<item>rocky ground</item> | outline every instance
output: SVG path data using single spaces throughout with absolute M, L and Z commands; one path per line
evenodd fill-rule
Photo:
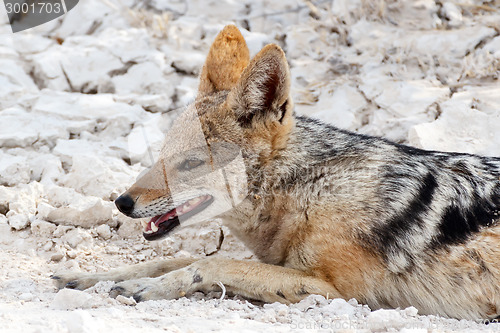
M 312 296 L 296 305 L 254 304 L 240 298 L 220 298 L 221 293 L 169 301 L 150 301 L 134 305 L 127 299 L 110 299 L 107 294 L 112 284 L 106 281 L 84 292 L 55 289 L 49 275 L 63 269 L 95 272 L 159 257 L 222 255 L 252 260 L 252 255 L 217 221 L 184 229 L 159 242 L 147 242 L 141 237 L 141 224 L 118 213 L 112 201 L 138 177 L 153 161 L 173 116 L 195 96 L 198 74 L 213 38 L 226 23 L 234 23 L 241 27 L 253 55 L 269 42 L 279 43 L 287 54 L 293 78 L 293 93 L 298 113 L 311 115 L 342 128 L 379 136 L 422 148 L 500 156 L 500 1 L 392 0 L 274 1 L 262 0 L 178 1 L 84 0 L 63 17 L 28 31 L 12 34 L 3 6 L 0 10 L 0 267 L 0 330 L 4 332 L 118 332 L 128 329 L 155 331 L 266 331 L 315 330 L 435 332 L 448 331 L 500 331 L 500 325 L 419 315 L 415 308 L 373 311 L 356 302 Z

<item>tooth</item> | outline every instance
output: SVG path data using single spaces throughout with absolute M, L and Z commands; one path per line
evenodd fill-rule
M 141 220 L 141 223 L 144 229 L 147 229 L 148 223 L 146 220 Z
M 157 232 L 158 230 L 158 228 L 155 223 L 151 223 L 151 229 L 153 232 Z

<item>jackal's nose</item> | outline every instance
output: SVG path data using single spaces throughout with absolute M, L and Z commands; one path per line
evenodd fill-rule
M 115 204 L 120 211 L 124 214 L 126 215 L 130 215 L 134 209 L 134 205 L 135 203 L 131 196 L 124 194 L 126 195 L 122 195 L 115 200 Z

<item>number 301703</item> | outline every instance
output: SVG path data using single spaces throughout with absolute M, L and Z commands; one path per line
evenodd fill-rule
M 7 12 L 9 14 L 13 13 L 20 14 L 26 14 L 31 13 L 36 14 L 36 13 L 40 14 L 44 13 L 49 14 L 53 13 L 57 14 L 61 12 L 62 8 L 61 3 L 37 2 L 39 3 L 30 3 L 32 4 L 25 3 L 19 4 L 21 3 L 5 3 Z

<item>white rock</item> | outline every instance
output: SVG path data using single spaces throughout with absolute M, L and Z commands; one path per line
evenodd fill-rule
M 78 226 L 88 228 L 102 224 L 112 222 L 114 204 L 96 197 L 83 195 L 70 188 L 66 188 L 53 186 L 47 190 L 46 196 L 52 206 L 57 207 L 48 214 L 47 221 L 65 225 Z
M 169 236 L 163 239 L 156 242 L 152 242 L 151 245 L 155 252 L 160 254 L 164 256 L 169 256 L 178 255 L 179 251 L 181 251 L 181 246 L 183 249 L 188 242 L 183 242 L 179 239 L 173 234 L 174 237 Z M 198 250 L 197 246 L 192 246 L 195 244 L 189 244 L 186 252 L 188 253 L 204 253 Z
M 389 78 L 375 78 L 371 74 L 364 78 L 364 83 L 359 87 L 368 98 L 374 101 L 381 108 L 373 111 L 373 118 L 368 125 L 363 128 L 363 132 L 376 135 L 383 136 L 393 141 L 400 142 L 407 138 L 409 129 L 414 125 L 434 119 L 435 115 L 431 112 L 427 112 L 432 104 L 445 100 L 449 94 L 449 89 L 437 86 L 430 82 L 422 80 L 406 81 L 395 81 Z
M 56 262 L 60 261 L 61 260 L 64 258 L 64 254 L 59 248 L 56 252 L 51 255 L 50 260 Z
M 449 65 L 456 61 L 461 60 L 467 52 L 473 50 L 475 46 L 482 40 L 495 35 L 495 30 L 481 25 L 466 27 L 460 29 L 444 30 L 431 29 L 424 31 L 409 31 L 404 29 L 375 22 L 370 22 L 363 19 L 351 26 L 351 30 L 349 35 L 351 43 L 359 50 L 363 50 L 365 54 L 371 56 L 383 57 L 387 50 L 394 48 L 396 50 L 404 50 L 405 58 L 410 54 L 416 57 L 425 57 L 434 56 L 439 59 L 443 58 L 442 63 Z M 370 59 L 364 59 L 364 66 L 370 63 Z
M 418 309 L 414 308 L 416 307 L 410 306 L 412 307 L 409 307 L 403 310 L 405 315 L 412 317 L 416 317 L 418 314 Z
M 73 206 L 57 208 L 49 213 L 48 220 L 53 223 L 77 226 L 87 228 L 106 223 L 112 219 L 112 214 L 113 210 L 110 205 L 111 203 L 104 205 L 102 200 L 96 200 L 94 205 L 83 208 L 79 208 Z
M 177 52 L 175 48 L 171 48 L 167 46 L 162 49 L 172 60 L 172 65 L 177 71 L 181 71 L 190 74 L 195 75 L 199 75 L 206 58 L 205 52 L 195 51 L 186 54 L 186 52 L 178 51 Z
M 105 143 L 101 142 L 92 142 L 88 140 L 80 139 L 74 139 L 70 140 L 64 139 L 59 139 L 57 143 L 53 150 L 53 153 L 59 156 L 62 162 L 66 163 L 71 166 L 73 162 L 73 156 L 114 156 L 119 157 L 118 153 L 110 149 Z
M 36 208 L 37 204 L 41 199 L 43 195 L 44 191 L 43 185 L 37 182 L 32 182 L 28 184 L 21 184 L 17 186 L 13 189 L 14 196 L 11 199 L 9 203 L 9 210 L 18 213 L 25 213 L 34 215 L 36 212 Z
M 39 219 L 35 219 L 31 224 L 31 230 L 33 234 L 37 236 L 50 237 L 52 236 L 57 227 L 55 224 L 44 221 Z
M 186 16 L 181 16 L 178 20 L 172 21 L 168 28 L 168 34 L 169 38 L 172 42 L 171 45 L 175 45 L 179 50 L 191 50 L 195 48 L 195 46 L 199 46 L 200 40 L 202 36 L 206 31 L 202 25 L 202 22 L 200 22 L 199 18 Z
M 15 156 L 8 154 L 4 153 L 0 150 L 0 185 L 15 186 L 13 185 L 24 183 L 28 183 L 31 178 L 31 174 L 29 166 L 27 165 L 27 161 L 26 157 L 20 156 Z
M 311 104 L 313 101 L 305 99 L 301 96 L 303 88 L 310 89 L 310 87 L 318 84 L 327 79 L 325 75 L 330 70 L 330 66 L 327 62 L 321 61 L 321 62 L 305 57 L 296 59 L 290 61 L 291 65 L 292 88 L 294 97 L 294 101 L 296 104 L 307 103 Z
M 356 130 L 361 124 L 355 115 L 368 105 L 366 100 L 357 89 L 348 85 L 344 85 L 339 87 L 326 86 L 321 89 L 318 98 L 318 102 L 312 105 L 301 105 L 296 108 L 298 113 L 308 115 L 343 129 Z
M 36 297 L 31 293 L 24 293 L 20 294 L 18 298 L 20 299 L 18 300 L 26 301 L 30 301 L 34 299 Z
M 52 241 L 47 241 L 49 242 L 45 243 L 45 245 L 43 245 L 42 249 L 47 252 L 51 250 L 54 244 Z
M 61 239 L 71 247 L 74 248 L 81 246 L 89 247 L 93 243 L 93 239 L 89 232 L 80 228 L 76 228 L 72 230 L 71 230 L 61 237 Z
M 442 112 L 439 118 L 433 122 L 418 124 L 412 128 L 409 134 L 409 143 L 418 147 L 433 150 L 454 151 L 496 156 L 500 156 L 500 139 L 497 134 L 500 123 L 500 88 L 495 87 L 466 87 L 464 91 L 456 92 L 450 100 L 440 104 Z
M 24 88 L 26 93 L 26 90 L 37 91 L 39 90 L 33 81 L 23 69 L 20 63 L 7 59 L 0 59 L 0 76 L 8 77 L 9 81 Z
M 120 224 L 120 225 L 117 232 L 120 237 L 126 238 L 137 237 L 138 235 L 142 235 L 143 229 L 139 219 L 135 219 L 129 218 L 121 214 L 119 214 L 117 218 Z
M 331 9 L 332 15 L 334 15 L 349 22 L 351 17 L 351 13 L 358 9 L 362 8 L 362 1 L 360 0 L 336 0 L 332 2 L 332 6 Z
M 112 237 L 112 233 L 110 228 L 108 225 L 105 224 L 98 226 L 96 229 L 98 235 L 102 238 L 106 240 L 111 238 Z
M 462 12 L 459 7 L 454 4 L 453 2 L 449 1 L 443 3 L 443 7 L 442 8 L 444 13 L 446 17 L 449 21 L 449 25 L 452 27 L 457 27 L 461 25 L 463 20 L 462 13 Z
M 10 108 L 3 110 L 0 114 L 0 123 L 9 124 L 9 126 L 4 126 L 0 132 L 0 146 L 5 147 L 24 147 L 32 145 L 36 141 L 49 142 L 53 142 L 59 138 L 64 138 L 69 137 L 68 129 L 69 123 L 63 122 L 57 117 L 27 112 L 19 108 Z M 66 110 L 72 110 L 68 105 Z
M 269 35 L 263 33 L 251 31 L 253 32 L 251 32 L 245 29 L 240 29 L 241 32 L 244 38 L 249 49 L 250 55 L 251 56 L 252 56 L 258 53 L 264 46 L 273 42 L 274 42 L 270 37 Z
M 109 157 L 104 158 L 88 155 L 74 155 L 72 158 L 72 166 L 70 172 L 61 178 L 59 184 L 72 188 L 85 195 L 89 195 L 109 200 L 113 192 L 121 193 L 127 189 L 135 181 L 136 173 L 131 172 L 130 167 L 121 159 Z
M 297 303 L 292 306 L 303 312 L 307 311 L 308 309 L 316 307 L 319 305 L 326 305 L 327 301 L 323 296 L 319 295 L 309 295 L 309 296 Z
M 237 17 L 244 9 L 244 2 L 240 1 L 224 0 L 210 0 L 206 1 L 202 0 L 188 0 L 189 5 L 187 6 L 188 10 L 186 14 L 187 18 L 194 17 L 194 18 L 207 16 L 209 13 L 211 18 L 216 18 L 217 21 L 222 20 L 226 20 L 230 18 Z M 214 11 L 207 12 L 207 8 L 218 8 Z M 185 23 L 186 21 L 182 22 Z
M 126 31 L 110 28 L 103 31 L 97 39 L 93 36 L 82 35 L 68 37 L 62 45 L 55 45 L 45 52 L 41 58 L 33 58 L 36 75 L 42 78 L 48 88 L 60 90 L 70 90 L 61 87 L 62 79 L 66 80 L 69 87 L 72 91 L 90 92 L 91 91 L 125 93 L 165 93 L 165 87 L 170 86 L 162 74 L 174 71 L 165 60 L 165 55 L 151 46 L 148 33 L 141 29 L 127 29 Z
M 125 297 L 122 295 L 118 295 L 116 298 L 117 301 L 124 305 L 132 306 L 137 304 L 137 302 L 131 297 Z
M 443 104 L 443 108 L 451 108 L 456 103 L 467 105 L 487 114 L 491 116 L 499 115 L 500 105 L 500 86 L 496 85 L 491 86 L 471 87 L 465 87 L 463 91 L 456 92 L 452 97 L 451 100 Z M 449 105 L 446 103 L 452 103 Z
M 381 57 L 381 50 L 391 49 L 393 43 L 398 43 L 400 34 L 409 33 L 402 29 L 400 30 L 396 27 L 376 22 L 372 22 L 365 19 L 361 19 L 350 26 L 349 35 L 349 40 L 356 49 L 363 50 L 363 54 L 368 54 L 370 58 L 377 57 Z M 370 64 L 370 60 L 364 58 L 363 65 L 365 66 Z M 348 0 L 343 0 L 343 2 L 351 2 Z M 371 59 L 372 61 L 377 59 Z
M 158 94 L 163 94 L 172 95 L 174 91 L 174 88 L 168 80 L 163 71 L 165 64 L 158 64 L 154 62 L 145 62 L 143 63 L 137 64 L 129 68 L 126 74 L 114 76 L 111 80 L 113 83 L 115 88 L 115 92 L 120 94 L 135 93 Z
M 178 106 L 183 107 L 187 105 L 192 102 L 195 98 L 197 89 L 199 82 L 199 80 L 191 77 L 184 77 L 181 81 L 176 88 L 176 93 L 178 100 Z
M 125 29 L 130 27 L 130 25 L 125 14 L 127 7 L 133 6 L 133 2 L 126 0 L 122 1 L 119 6 L 123 6 L 123 11 L 116 8 L 117 4 L 104 2 L 97 0 L 89 0 L 78 4 L 78 6 L 64 15 L 62 24 L 58 26 L 56 32 L 52 31 L 53 35 L 55 33 L 60 37 L 65 38 L 69 36 L 80 35 L 86 35 L 95 30 L 94 34 L 97 34 L 104 29 L 111 26 L 115 28 L 120 28 Z
M 87 333 L 102 332 L 104 327 L 106 327 L 106 323 L 99 318 L 94 318 L 88 311 L 77 309 L 66 314 L 66 320 L 65 320 L 68 333 Z M 87 309 L 90 306 L 86 306 Z
M 165 134 L 162 130 L 161 122 L 163 122 L 163 118 L 161 114 L 154 114 L 156 115 L 151 115 L 149 121 L 143 121 L 135 126 L 127 137 L 129 157 L 132 164 L 140 162 L 145 166 L 151 166 L 157 158 L 163 142 L 165 138 Z
M 32 54 L 38 54 L 46 50 L 51 46 L 57 43 L 54 39 L 39 35 L 35 34 L 18 34 L 15 39 L 15 43 L 12 44 L 13 48 L 18 52 L 25 55 Z
M 351 316 L 355 314 L 356 312 L 356 307 L 353 306 L 344 300 L 342 299 L 334 299 L 330 301 L 330 302 L 326 307 L 325 305 L 325 310 L 331 312 L 335 315 L 337 316 L 344 315 Z
M 500 139 L 498 135 L 498 130 L 500 127 L 500 115 L 489 115 L 460 102 L 450 101 L 442 105 L 442 114 L 436 121 L 429 123 L 425 123 L 414 126 L 409 133 L 409 142 L 414 146 L 431 150 L 438 150 L 454 152 L 473 153 L 495 156 L 500 156 Z
M 119 118 L 125 118 L 131 123 L 139 120 L 144 111 L 138 106 L 132 106 L 127 104 L 115 102 L 112 95 L 106 94 L 98 94 L 94 95 L 59 92 L 47 90 L 43 90 L 40 97 L 33 107 L 35 111 L 52 116 L 56 116 L 71 121 L 66 125 L 75 130 L 94 129 L 96 120 L 105 120 L 109 122 L 113 121 Z
M 77 290 L 69 289 L 61 289 L 55 296 L 53 300 L 50 305 L 51 308 L 61 310 L 71 310 L 79 308 L 85 308 L 87 304 L 92 297 L 91 295 L 85 292 Z
M 315 31 L 314 27 L 305 25 L 299 26 L 294 26 L 290 28 L 286 35 L 287 53 L 287 58 L 293 59 L 298 58 L 302 56 L 308 56 L 313 57 L 317 56 L 317 53 L 319 37 L 318 33 Z
M 14 48 L 13 38 L 18 37 L 12 34 L 12 31 L 8 31 L 8 17 L 3 17 L 5 18 L 0 18 L 0 34 L 3 34 L 2 38 L 0 41 L 0 54 L 7 59 L 18 59 L 19 55 Z M 4 25 L 2 25 L 2 19 L 6 19 Z
M 19 61 L 8 59 L 0 59 L 0 85 L 2 88 L 0 91 L 0 109 L 10 107 L 16 105 L 21 96 L 30 92 L 34 93 L 38 92 L 38 88 L 22 67 Z
M 75 205 L 79 207 L 85 207 L 93 205 L 98 200 L 94 197 L 87 197 L 76 191 L 75 189 L 63 187 L 57 185 L 47 186 L 45 196 L 51 206 L 56 207 L 62 207 L 71 205 Z
M 34 280 L 29 278 L 28 279 L 18 278 L 14 278 L 14 277 L 9 279 L 4 283 L 2 287 L 3 290 L 7 290 L 13 293 L 18 295 L 24 293 L 36 293 L 38 288 L 36 287 L 38 287 Z
M 43 52 L 34 56 L 30 57 L 33 65 L 33 74 L 42 85 L 46 88 L 58 91 L 70 91 L 71 88 L 64 75 L 63 69 L 60 64 L 62 58 L 65 54 L 54 52 L 61 49 L 60 45 L 55 45 L 47 52 Z
M 46 220 L 48 217 L 51 211 L 53 211 L 55 208 L 46 202 L 42 201 L 38 203 L 36 210 L 36 217 L 41 220 Z
M 446 57 L 449 61 L 442 61 L 445 63 L 449 62 L 452 58 L 463 58 L 467 52 L 473 50 L 478 43 L 488 37 L 492 37 L 496 33 L 494 29 L 479 25 L 460 29 L 446 30 L 430 30 L 426 32 L 419 31 L 411 33 L 405 38 L 392 38 L 393 46 L 411 50 L 415 54 L 428 55 L 430 54 L 435 55 L 439 58 Z
M 27 214 L 18 214 L 12 211 L 9 211 L 6 216 L 7 216 L 9 225 L 13 228 L 17 230 L 21 230 L 29 226 L 30 224 L 30 216 Z
M 370 329 L 374 331 L 381 331 L 389 329 L 399 329 L 404 327 L 405 322 L 401 314 L 398 310 L 389 310 L 382 309 L 371 312 L 368 316 L 367 319 L 367 324 Z
M 74 229 L 74 227 L 70 226 L 62 225 L 58 225 L 56 229 L 53 234 L 54 237 L 60 237 L 67 233 L 69 231 Z
M 180 80 L 179 75 L 172 73 L 166 77 L 169 83 L 169 87 L 166 87 L 167 91 L 165 94 L 125 94 L 115 95 L 115 99 L 117 102 L 121 102 L 134 105 L 140 105 L 142 108 L 151 112 L 166 112 L 173 109 L 173 102 L 171 96 L 173 97 L 175 91 L 175 87 L 177 86 L 176 82 Z M 130 123 L 126 122 L 126 126 L 128 131 L 130 130 Z M 174 91 L 171 93 L 169 92 L 170 88 Z M 127 132 L 122 130 L 121 132 L 123 133 Z M 116 139 L 116 134 L 113 138 Z M 105 129 L 107 129 L 111 126 L 109 126 Z
M 200 229 L 200 230 L 196 232 L 196 238 L 201 240 L 199 241 L 204 244 L 202 250 L 204 254 L 209 254 L 217 252 L 217 247 L 219 243 L 220 234 L 220 230 L 214 229 Z M 185 249 L 187 250 L 191 250 L 189 244 Z
M 69 37 L 64 45 L 58 46 L 52 48 L 54 56 L 52 60 L 56 63 L 52 66 L 61 66 L 64 70 L 65 76 L 71 85 L 72 90 L 85 92 L 102 90 L 102 87 L 107 85 L 110 79 L 108 73 L 111 71 L 121 69 L 124 65 L 121 60 L 110 52 L 107 48 L 86 45 L 85 40 L 89 40 L 87 36 Z
M 482 49 L 492 54 L 496 59 L 500 59 L 500 36 L 497 36 L 488 42 Z
M 3 186 L 0 185 L 0 209 L 4 215 L 9 210 L 9 206 L 12 201 L 13 203 L 15 196 L 16 198 L 16 192 L 15 188 Z
M 30 151 L 28 158 L 28 164 L 30 168 L 31 172 L 31 176 L 32 180 L 38 181 L 43 184 L 48 185 L 55 183 L 64 173 L 62 166 L 61 160 L 56 156 L 52 154 L 35 154 Z
M 70 250 L 66 252 L 67 257 L 71 259 L 75 259 L 77 257 L 78 253 L 78 252 L 74 250 Z

